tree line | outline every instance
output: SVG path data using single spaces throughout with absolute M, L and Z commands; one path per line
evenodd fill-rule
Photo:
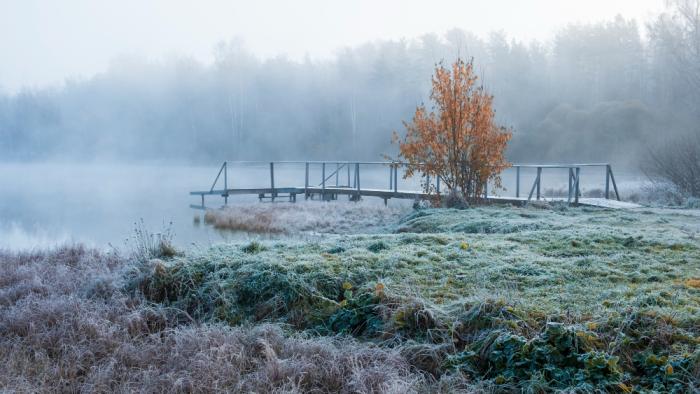
M 107 70 L 90 78 L 69 80 L 59 87 L 22 90 L 18 93 L 0 95 L 0 153 L 6 160 L 44 160 L 56 158 L 214 162 L 224 160 L 321 159 L 377 159 L 396 152 L 391 143 L 391 131 L 403 132 L 402 120 L 410 118 L 417 105 L 428 101 L 430 77 L 437 62 L 472 57 L 475 72 L 495 99 L 493 104 L 498 122 L 515 130 L 507 154 L 510 161 L 605 161 L 637 167 L 648 151 L 669 138 L 700 132 L 700 25 L 695 0 L 674 0 L 665 13 L 644 26 L 620 16 L 600 23 L 570 25 L 558 31 L 549 42 L 523 42 L 497 31 L 484 38 L 456 28 L 442 35 L 429 34 L 413 39 L 380 41 L 338 50 L 333 59 L 296 61 L 283 57 L 260 59 L 235 40 L 216 45 L 214 61 L 209 65 L 184 57 L 149 62 L 127 57 L 116 58 Z

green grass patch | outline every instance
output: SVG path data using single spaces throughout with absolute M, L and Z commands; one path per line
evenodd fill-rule
M 411 356 L 416 368 L 431 374 L 460 373 L 502 389 L 554 390 L 561 389 L 622 391 L 633 390 L 686 390 L 696 383 L 700 370 L 700 243 L 683 231 L 691 219 L 682 215 L 647 215 L 642 212 L 587 209 L 524 209 L 508 207 L 488 207 L 463 210 L 421 210 L 396 224 L 394 234 L 329 236 L 318 242 L 289 241 L 221 245 L 159 263 L 131 281 L 131 290 L 142 292 L 150 300 L 186 311 L 197 320 L 232 324 L 278 322 L 317 335 L 352 335 L 358 339 L 417 352 Z

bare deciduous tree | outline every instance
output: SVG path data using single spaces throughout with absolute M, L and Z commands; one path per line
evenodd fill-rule
M 700 133 L 695 132 L 688 135 L 682 138 L 678 138 L 655 150 L 651 150 L 649 155 L 650 160 L 645 169 L 646 174 L 653 181 L 663 181 L 671 183 L 681 192 L 688 195 L 696 197 L 700 197 Z

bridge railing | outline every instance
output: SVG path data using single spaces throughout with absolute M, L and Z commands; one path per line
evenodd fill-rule
M 312 191 L 321 188 L 321 194 L 325 195 L 327 188 L 337 188 L 352 189 L 356 199 L 362 195 L 361 167 L 388 167 L 388 189 L 383 189 L 391 199 L 391 194 L 399 194 L 399 168 L 406 168 L 410 163 L 395 161 L 272 161 L 268 162 L 256 161 L 225 161 L 221 166 L 208 192 L 192 192 L 202 196 L 202 205 L 204 205 L 204 195 L 220 194 L 227 203 L 230 192 L 235 189 L 229 189 L 228 167 L 232 165 L 241 166 L 269 166 L 269 185 L 270 197 L 273 201 L 279 194 L 278 189 L 289 189 L 289 187 L 280 188 L 275 185 L 275 171 L 279 166 L 304 165 L 304 182 L 303 193 L 307 199 L 312 195 Z M 581 194 L 581 169 L 585 167 L 601 167 L 605 169 L 605 182 L 604 197 L 609 200 L 611 196 L 611 184 L 615 199 L 620 200 L 620 196 L 611 165 L 607 163 L 577 163 L 573 164 L 512 164 L 511 169 L 515 171 L 515 199 L 521 200 L 522 169 L 532 169 L 537 172 L 527 195 L 526 203 L 534 199 L 539 200 L 543 197 L 542 190 L 543 171 L 558 169 L 568 170 L 568 188 L 567 201 L 577 203 Z M 430 177 L 426 177 L 422 183 L 423 189 L 415 192 L 426 194 L 433 191 L 440 195 L 442 181 L 439 176 L 431 182 Z M 311 176 L 311 169 L 320 169 L 320 182 L 312 181 Z M 484 197 L 489 198 L 488 185 L 485 185 Z M 221 182 L 224 189 L 215 189 Z

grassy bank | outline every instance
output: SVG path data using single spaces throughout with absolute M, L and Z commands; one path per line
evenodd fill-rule
M 100 253 L 77 245 L 40 252 L 18 253 L 0 252 L 0 391 L 25 393 L 48 392 L 221 392 L 382 392 L 433 391 L 443 385 L 458 387 L 444 379 L 442 383 L 431 381 L 414 371 L 398 349 L 382 348 L 344 337 L 315 337 L 293 332 L 279 325 L 263 324 L 232 327 L 193 319 L 183 310 L 149 302 L 140 295 L 123 292 L 128 274 L 139 267 L 118 256 Z
M 691 211 L 608 211 L 595 209 L 488 207 L 462 210 L 419 210 L 384 227 L 386 233 L 330 235 L 314 240 L 283 240 L 221 245 L 137 263 L 137 259 L 98 254 L 78 247 L 37 254 L 4 254 L 0 284 L 0 358 L 13 372 L 0 377 L 3 388 L 56 389 L 57 381 L 75 390 L 144 388 L 159 391 L 217 388 L 238 391 L 335 391 L 386 392 L 481 391 L 500 392 L 569 390 L 622 392 L 650 390 L 687 392 L 696 389 L 700 373 L 700 246 L 698 217 Z
M 422 210 L 407 216 L 393 227 L 395 234 L 359 235 L 331 237 L 322 242 L 268 242 L 221 246 L 166 263 L 158 262 L 138 283 L 137 289 L 153 301 L 186 310 L 196 319 L 236 324 L 275 321 L 320 335 L 348 334 L 366 341 L 404 349 L 413 366 L 436 377 L 456 370 L 473 380 L 485 380 L 505 390 L 531 388 L 554 389 L 603 387 L 610 390 L 642 389 L 681 390 L 696 381 L 700 372 L 700 287 L 700 245 L 694 235 L 697 218 L 679 211 L 667 213 L 644 211 L 611 211 L 587 209 L 551 209 L 491 207 L 466 210 Z

